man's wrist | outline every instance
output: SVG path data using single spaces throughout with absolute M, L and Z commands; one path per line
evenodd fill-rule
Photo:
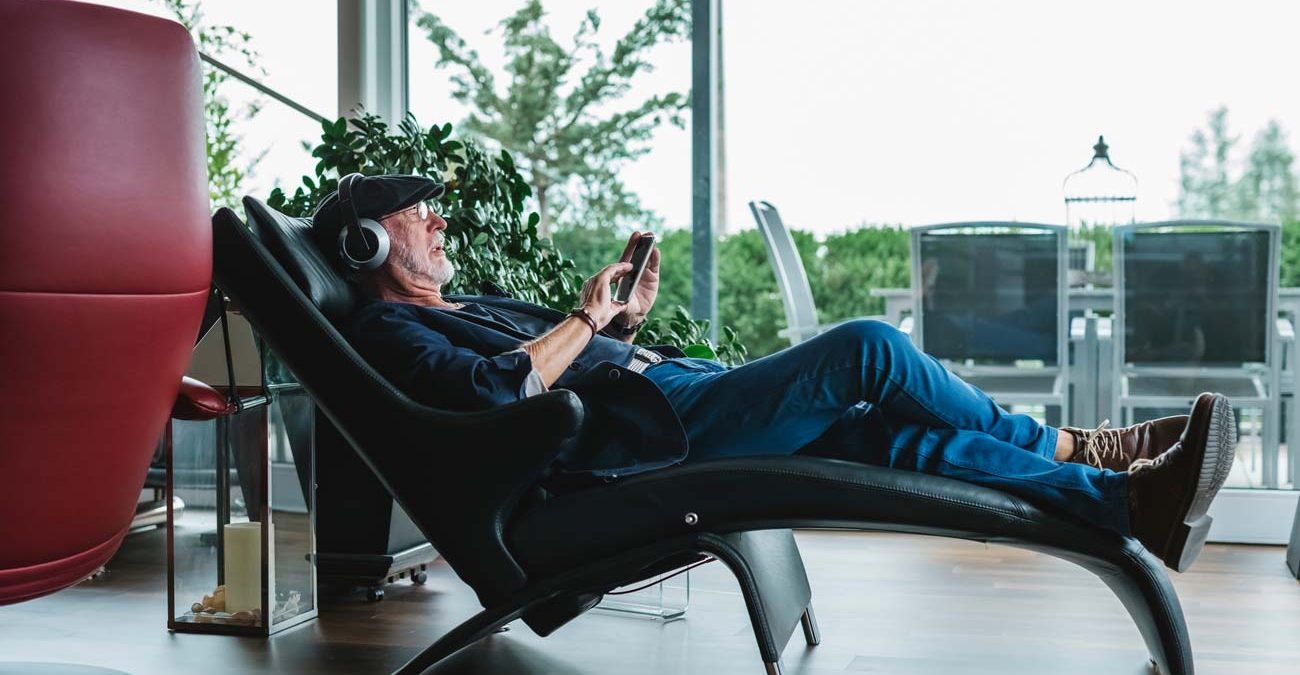
M 614 333 L 623 336 L 628 336 L 635 335 L 647 321 L 644 316 L 639 317 L 634 321 L 625 316 L 621 315 L 613 318 L 607 327 Z
M 588 311 L 580 307 L 572 310 L 568 316 L 578 318 L 590 328 L 593 338 L 599 331 L 599 326 L 595 320 Z

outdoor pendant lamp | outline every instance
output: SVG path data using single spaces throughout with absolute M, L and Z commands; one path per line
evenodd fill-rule
M 1109 147 L 1101 136 L 1093 147 L 1094 154 L 1087 166 L 1068 175 L 1064 181 L 1063 190 L 1067 224 L 1071 233 L 1070 252 L 1070 285 L 1108 283 L 1106 279 L 1096 278 L 1094 243 L 1082 235 L 1089 229 L 1098 227 L 1107 228 L 1134 222 L 1137 193 L 1137 179 L 1132 173 L 1114 165 L 1109 157 Z

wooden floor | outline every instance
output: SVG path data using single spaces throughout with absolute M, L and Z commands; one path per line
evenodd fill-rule
M 1121 606 L 1100 581 L 1082 569 L 1041 554 L 952 540 L 897 535 L 836 532 L 799 532 L 798 537 L 811 579 L 823 643 L 808 650 L 797 633 L 784 654 L 786 673 L 816 675 L 835 673 L 1123 675 L 1150 673 L 1142 640 Z M 387 673 L 479 607 L 471 594 L 442 563 L 431 569 L 427 586 L 393 585 L 381 603 L 366 603 L 359 595 L 323 600 L 320 618 L 268 640 L 174 634 L 167 632 L 163 537 L 156 531 L 130 537 L 103 577 L 39 600 L 0 609 L 0 661 L 57 661 L 99 665 L 141 675 L 252 673 Z M 735 582 L 718 562 L 692 572 L 692 599 L 686 620 L 668 623 L 593 611 L 542 640 L 517 621 L 507 633 L 489 637 L 433 669 L 438 674 L 649 674 L 759 675 L 763 671 Z M 1234 673 L 1257 675 L 1300 673 L 1300 583 L 1287 575 L 1282 547 L 1209 545 L 1190 573 L 1172 575 L 1187 615 L 1199 675 Z

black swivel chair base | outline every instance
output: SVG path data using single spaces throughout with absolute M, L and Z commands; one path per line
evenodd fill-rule
M 416 585 L 423 585 L 427 580 L 427 566 L 437 560 L 439 555 L 432 545 L 426 542 L 391 554 L 357 554 L 317 553 L 318 579 L 322 585 L 330 585 L 336 588 L 364 588 L 369 601 L 381 601 L 385 596 L 385 585 L 409 578 Z

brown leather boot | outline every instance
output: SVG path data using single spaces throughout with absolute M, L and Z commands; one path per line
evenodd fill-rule
M 1132 535 L 1170 568 L 1180 572 L 1187 569 L 1202 549 L 1212 520 L 1207 514 L 1209 506 L 1229 474 L 1235 453 L 1236 427 L 1231 403 L 1221 394 L 1203 393 L 1196 399 L 1186 428 L 1179 442 L 1153 460 L 1136 459 L 1129 468 L 1129 504 Z
M 1135 459 L 1153 459 L 1173 446 L 1183 432 L 1189 419 L 1188 415 L 1178 415 L 1144 422 L 1127 427 L 1116 429 L 1108 428 L 1109 420 L 1104 421 L 1094 431 L 1071 427 L 1064 427 L 1060 430 L 1071 434 L 1075 442 L 1075 452 L 1065 461 L 1090 465 L 1100 469 L 1108 469 L 1118 472 L 1126 472 Z

